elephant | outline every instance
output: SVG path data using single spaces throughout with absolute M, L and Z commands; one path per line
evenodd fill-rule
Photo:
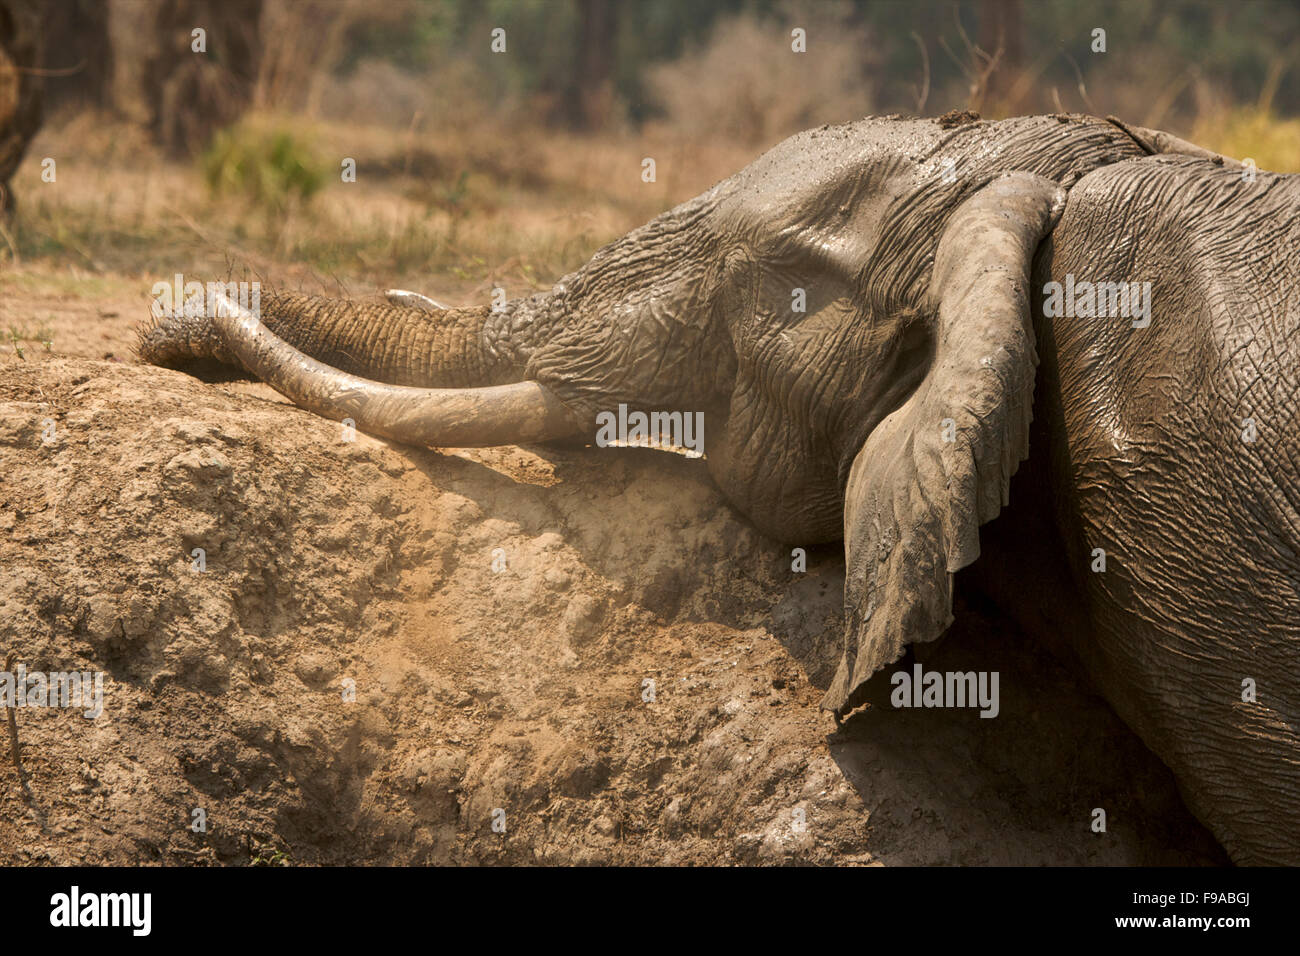
M 1300 864 L 1300 334 L 1300 178 L 1259 171 L 1161 131 L 1075 113 L 987 120 L 963 111 L 932 120 L 881 116 L 795 134 L 731 177 L 608 245 L 548 291 L 492 307 L 444 308 L 415 294 L 394 292 L 386 304 L 267 292 L 254 310 L 223 297 L 142 327 L 138 352 L 147 361 L 175 367 L 210 359 L 242 366 L 304 408 L 399 442 L 437 447 L 539 442 L 594 435 L 600 414 L 626 407 L 704 413 L 706 469 L 729 501 L 767 535 L 784 543 L 845 542 L 844 643 L 822 706 L 845 720 L 873 700 L 888 667 L 950 626 L 955 572 L 968 572 L 1032 634 L 1076 663 L 1122 718 L 1171 769 L 1187 804 L 1238 864 Z

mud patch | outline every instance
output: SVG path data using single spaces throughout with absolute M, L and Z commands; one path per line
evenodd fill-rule
M 966 609 L 927 667 L 1002 669 L 1002 717 L 981 721 L 974 711 L 872 711 L 840 730 L 817 708 L 838 643 L 843 564 L 839 548 L 813 549 L 807 574 L 791 573 L 789 549 L 762 537 L 724 504 L 699 461 L 637 449 L 412 450 L 360 435 L 346 443 L 340 426 L 286 405 L 260 384 L 207 384 L 173 371 L 81 358 L 10 364 L 0 376 L 0 612 L 5 644 L 29 670 L 103 670 L 106 710 L 94 721 L 65 710 L 22 709 L 19 719 L 28 792 L 8 765 L 0 773 L 0 861 L 7 863 L 886 863 L 1211 863 L 1224 857 L 1181 805 L 1168 773 L 1085 687 L 987 613 Z M 1090 811 L 1108 808 L 1109 833 L 1090 833 Z M 207 833 L 191 829 L 198 808 L 206 815 Z

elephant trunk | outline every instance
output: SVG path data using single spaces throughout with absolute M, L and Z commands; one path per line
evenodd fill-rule
M 222 295 L 216 295 L 210 324 L 223 352 L 303 408 L 337 420 L 350 420 L 358 429 L 402 442 L 438 447 L 478 447 L 541 441 L 571 436 L 578 431 L 578 419 L 549 388 L 531 380 L 483 387 L 432 388 L 386 383 L 359 377 L 310 357 L 275 334 L 259 317 Z
M 528 354 L 527 334 L 541 325 L 531 320 L 541 300 L 519 300 L 496 312 L 484 307 L 427 312 L 412 308 L 288 293 L 264 293 L 255 312 L 265 327 L 290 347 L 342 372 L 394 385 L 427 388 L 490 386 L 521 381 Z M 140 332 L 137 350 L 142 359 L 153 364 L 175 367 L 206 359 L 234 365 L 244 365 L 219 332 L 209 307 L 158 320 Z

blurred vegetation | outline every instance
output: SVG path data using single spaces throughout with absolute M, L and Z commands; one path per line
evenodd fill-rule
M 322 187 L 327 166 L 300 135 L 286 128 L 265 128 L 249 122 L 242 122 L 218 133 L 201 158 L 204 179 L 214 195 L 239 194 L 256 203 L 265 203 L 281 211 L 297 200 L 306 201 Z
M 697 90 L 707 102 L 713 88 L 743 87 L 734 77 L 779 74 L 789 95 L 815 95 L 827 79 L 826 60 L 837 61 L 838 84 L 858 91 L 872 113 L 937 113 L 970 107 L 992 116 L 1063 109 L 1118 114 L 1142 124 L 1189 128 L 1207 113 L 1261 103 L 1283 118 L 1300 114 L 1300 0 L 847 0 L 385 0 L 112 0 L 47 0 L 47 100 L 55 104 L 99 102 L 146 117 L 175 151 L 179 135 L 194 144 L 210 132 L 169 115 L 185 107 L 225 116 L 222 104 L 313 116 L 370 110 L 403 126 L 416 118 L 438 124 L 467 115 L 510 114 L 536 124 L 594 130 L 682 120 L 682 105 L 664 94 L 663 72 L 682 62 L 707 62 L 709 73 L 697 77 Z M 207 23 L 210 48 L 203 58 L 190 55 L 190 27 Z M 62 69 L 78 50 L 86 61 L 114 63 L 116 70 Z M 807 32 L 807 54 L 792 57 L 789 32 L 798 26 Z M 746 33 L 754 40 L 741 48 L 723 42 Z M 506 50 L 493 49 L 493 31 L 504 31 Z M 1105 30 L 1105 52 L 1095 50 L 1094 30 Z M 113 11 L 110 17 L 84 15 L 88 7 Z
M 632 4 L 608 0 L 398 0 L 385 14 L 358 16 L 343 32 L 323 110 L 349 111 L 368 82 L 402 88 L 402 76 L 421 76 L 443 93 L 441 101 L 412 92 L 392 101 L 408 114 L 455 129 L 491 114 L 586 131 L 664 124 L 690 136 L 723 136 L 747 145 L 766 146 L 806 126 L 889 113 L 936 115 L 955 108 L 973 108 L 990 117 L 1059 110 L 1118 115 L 1130 121 L 1202 138 L 1209 148 L 1256 158 L 1262 167 L 1286 172 L 1300 167 L 1300 143 L 1287 120 L 1300 115 L 1300 0 L 1092 0 L 664 0 Z M 790 31 L 799 26 L 807 32 L 807 54 L 791 56 Z M 494 54 L 489 41 L 494 28 L 505 29 L 507 51 Z M 1097 30 L 1104 31 L 1104 52 L 1097 51 Z M 592 46 L 608 51 L 604 57 L 588 55 Z
M 927 73 L 938 112 L 960 105 L 994 55 L 998 58 L 985 81 L 994 93 L 991 112 L 1038 110 L 1052 107 L 1053 91 L 1072 108 L 1086 108 L 1082 99 L 1128 102 L 1138 108 L 1191 116 L 1213 99 L 1225 103 L 1254 102 L 1280 62 L 1287 70 L 1279 79 L 1272 105 L 1285 116 L 1300 113 L 1300 72 L 1292 69 L 1300 49 L 1300 3 L 1290 0 L 1226 3 L 1221 0 L 936 0 L 656 0 L 637 4 L 605 0 L 615 11 L 602 42 L 611 46 L 613 92 L 621 114 L 637 123 L 663 114 L 646 80 L 652 68 L 707 43 L 718 24 L 740 16 L 771 28 L 770 58 L 789 53 L 789 29 L 799 25 L 809 29 L 808 60 L 815 60 L 838 38 L 812 27 L 846 28 L 864 39 L 858 48 L 862 82 L 872 90 L 876 112 L 916 111 L 918 85 Z M 410 0 L 382 18 L 364 17 L 351 24 L 337 70 L 346 75 L 366 59 L 379 58 L 416 72 L 453 59 L 470 62 L 486 102 L 534 99 L 553 105 L 555 119 L 565 118 L 564 99 L 590 78 L 582 76 L 582 16 L 591 14 L 588 0 Z M 508 55 L 493 54 L 487 41 L 493 27 L 507 30 Z M 1093 53 L 1093 29 L 1106 30 L 1106 53 Z
M 1300 165 L 1300 118 L 1281 119 L 1267 108 L 1244 107 L 1217 113 L 1199 120 L 1194 128 L 1191 139 L 1197 142 L 1211 143 L 1221 152 L 1242 159 L 1253 159 L 1258 167 L 1268 170 L 1295 171 Z
M 66 34 L 46 38 L 50 116 L 15 177 L 20 213 L 0 234 L 0 260 L 47 260 L 77 269 L 78 283 L 122 273 L 225 272 L 232 259 L 266 277 L 372 287 L 382 282 L 478 302 L 495 283 L 517 292 L 541 288 L 587 259 L 597 247 L 732 173 L 786 135 L 817 125 L 891 113 L 934 116 L 970 107 L 989 117 L 1060 110 L 1118 115 L 1282 173 L 1300 169 L 1300 0 L 1092 0 L 529 0 L 109 0 L 109 37 L 92 0 L 49 0 L 54 28 Z M 111 52 L 112 71 L 71 70 L 62 50 Z M 209 23 L 210 57 L 191 55 L 190 23 Z M 42 156 L 59 156 L 58 186 L 39 180 Z M 340 181 L 341 158 L 356 158 L 357 182 Z M 641 159 L 656 158 L 657 181 L 641 181 Z M 794 28 L 806 31 L 807 53 L 790 50 Z M 493 52 L 493 30 L 505 30 L 505 52 Z M 1105 30 L 1105 52 L 1093 52 L 1097 29 Z M 13 273 L 0 281 L 26 292 Z

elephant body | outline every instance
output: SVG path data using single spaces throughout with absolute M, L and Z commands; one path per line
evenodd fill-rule
M 1086 627 L 1073 636 L 1074 650 L 1116 711 L 1173 770 L 1189 805 L 1239 863 L 1300 863 L 1300 440 L 1295 431 L 1300 402 L 1300 178 L 1262 175 L 1248 183 L 1240 171 L 1185 157 L 1161 156 L 1106 167 L 1081 180 L 1036 260 L 1035 287 L 1074 273 L 1153 282 L 1152 318 L 1146 329 L 1108 320 L 1039 317 L 1041 418 L 1057 527 Z M 1098 547 L 1106 553 L 1105 572 L 1092 571 Z
M 260 317 L 235 309 L 165 319 L 142 333 L 141 355 L 168 364 L 210 356 L 244 365 L 305 407 L 404 442 L 486 444 L 596 433 L 596 416 L 619 407 L 705 412 L 708 471 L 733 504 L 773 538 L 800 545 L 843 538 L 846 552 L 845 647 L 824 706 L 844 716 L 866 699 L 872 679 L 915 643 L 938 639 L 951 621 L 952 575 L 981 558 L 981 526 L 1012 508 L 984 531 L 985 553 L 973 572 L 1030 627 L 1078 658 L 1111 704 L 1174 771 L 1190 805 L 1238 862 L 1300 862 L 1300 495 L 1295 420 L 1297 385 L 1297 178 L 1252 171 L 1166 134 L 1088 117 L 1059 115 L 984 122 L 961 114 L 938 121 L 875 119 L 799 133 L 734 176 L 606 247 L 551 291 L 492 310 L 389 307 L 264 294 Z M 1084 307 L 1060 309 L 1060 290 L 1109 289 L 1108 316 Z

